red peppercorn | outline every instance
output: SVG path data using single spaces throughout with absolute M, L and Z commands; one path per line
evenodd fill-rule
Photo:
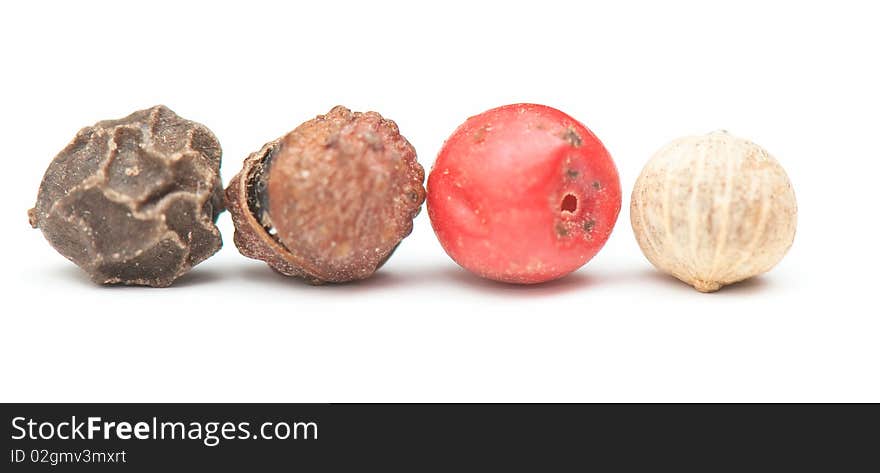
M 515 104 L 496 108 L 470 118 L 453 133 L 441 150 L 429 176 L 427 204 L 432 226 L 445 251 L 461 266 L 482 277 L 510 283 L 538 283 L 562 277 L 587 263 L 602 247 L 613 229 L 621 206 L 620 182 L 616 168 L 609 154 L 595 135 L 582 124 L 559 110 L 537 104 Z

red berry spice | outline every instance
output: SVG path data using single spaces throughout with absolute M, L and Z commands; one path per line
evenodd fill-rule
M 616 168 L 609 154 L 597 137 L 582 124 L 559 110 L 537 104 L 515 104 L 496 108 L 470 118 L 453 133 L 441 150 L 428 179 L 428 211 L 435 233 L 446 252 L 460 265 L 479 276 L 499 281 L 526 284 L 543 282 L 561 277 L 584 265 L 601 249 L 612 231 L 621 206 L 620 182 Z

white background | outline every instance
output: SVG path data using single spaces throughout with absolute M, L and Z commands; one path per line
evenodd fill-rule
M 2 136 L 2 314 L 0 318 L 1 401 L 880 401 L 880 322 L 877 307 L 877 177 L 880 172 L 880 16 L 871 2 L 543 2 L 520 3 L 238 2 L 238 7 L 178 2 L 6 2 L 0 12 L 0 132 Z M 412 234 L 380 273 L 360 284 L 314 287 L 276 275 L 262 263 L 241 257 L 232 243 L 232 226 L 227 213 L 219 219 L 226 247 L 169 289 L 98 287 L 26 224 L 44 169 L 82 126 L 161 103 L 215 131 L 224 148 L 224 183 L 236 173 L 247 153 L 339 103 L 356 110 L 375 110 L 396 121 L 428 169 L 444 139 L 468 116 L 514 101 L 545 103 L 579 118 L 601 138 L 617 162 L 624 192 L 623 210 L 607 246 L 585 268 L 557 282 L 531 287 L 501 285 L 471 277 L 444 254 L 423 210 Z M 707 295 L 656 272 L 642 256 L 629 227 L 629 193 L 642 165 L 659 146 L 676 137 L 721 128 L 761 144 L 781 161 L 794 185 L 801 214 L 795 245 L 780 265 L 765 276 Z

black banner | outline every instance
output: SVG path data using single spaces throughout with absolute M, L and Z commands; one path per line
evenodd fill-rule
M 211 468 L 224 471 L 415 471 L 443 469 L 453 471 L 584 471 L 595 468 L 620 471 L 691 467 L 705 472 L 734 467 L 755 470 L 787 471 L 797 465 L 840 471 L 880 467 L 875 451 L 880 443 L 880 405 L 463 405 L 235 404 L 0 404 L 4 423 L 2 471 L 206 471 Z

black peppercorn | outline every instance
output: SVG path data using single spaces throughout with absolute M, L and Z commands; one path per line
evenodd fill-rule
M 374 112 L 358 113 L 338 105 L 326 114 L 304 123 L 285 136 L 269 143 L 246 159 L 242 170 L 231 182 L 226 191 L 226 202 L 235 223 L 235 244 L 243 255 L 265 261 L 275 270 L 286 275 L 300 277 L 312 283 L 353 281 L 369 277 L 388 259 L 401 240 L 412 232 L 412 220 L 419 212 L 425 198 L 424 171 L 417 161 L 415 150 L 399 132 L 396 124 Z
M 28 212 L 31 225 L 39 229 L 57 251 L 84 269 L 96 283 L 121 284 L 164 287 L 220 249 L 222 242 L 214 221 L 222 210 L 222 186 L 220 176 L 221 148 L 213 133 L 203 125 L 183 119 L 162 105 L 133 113 L 123 119 L 103 121 L 80 130 L 72 142 L 53 159 L 44 176 L 35 207 Z

